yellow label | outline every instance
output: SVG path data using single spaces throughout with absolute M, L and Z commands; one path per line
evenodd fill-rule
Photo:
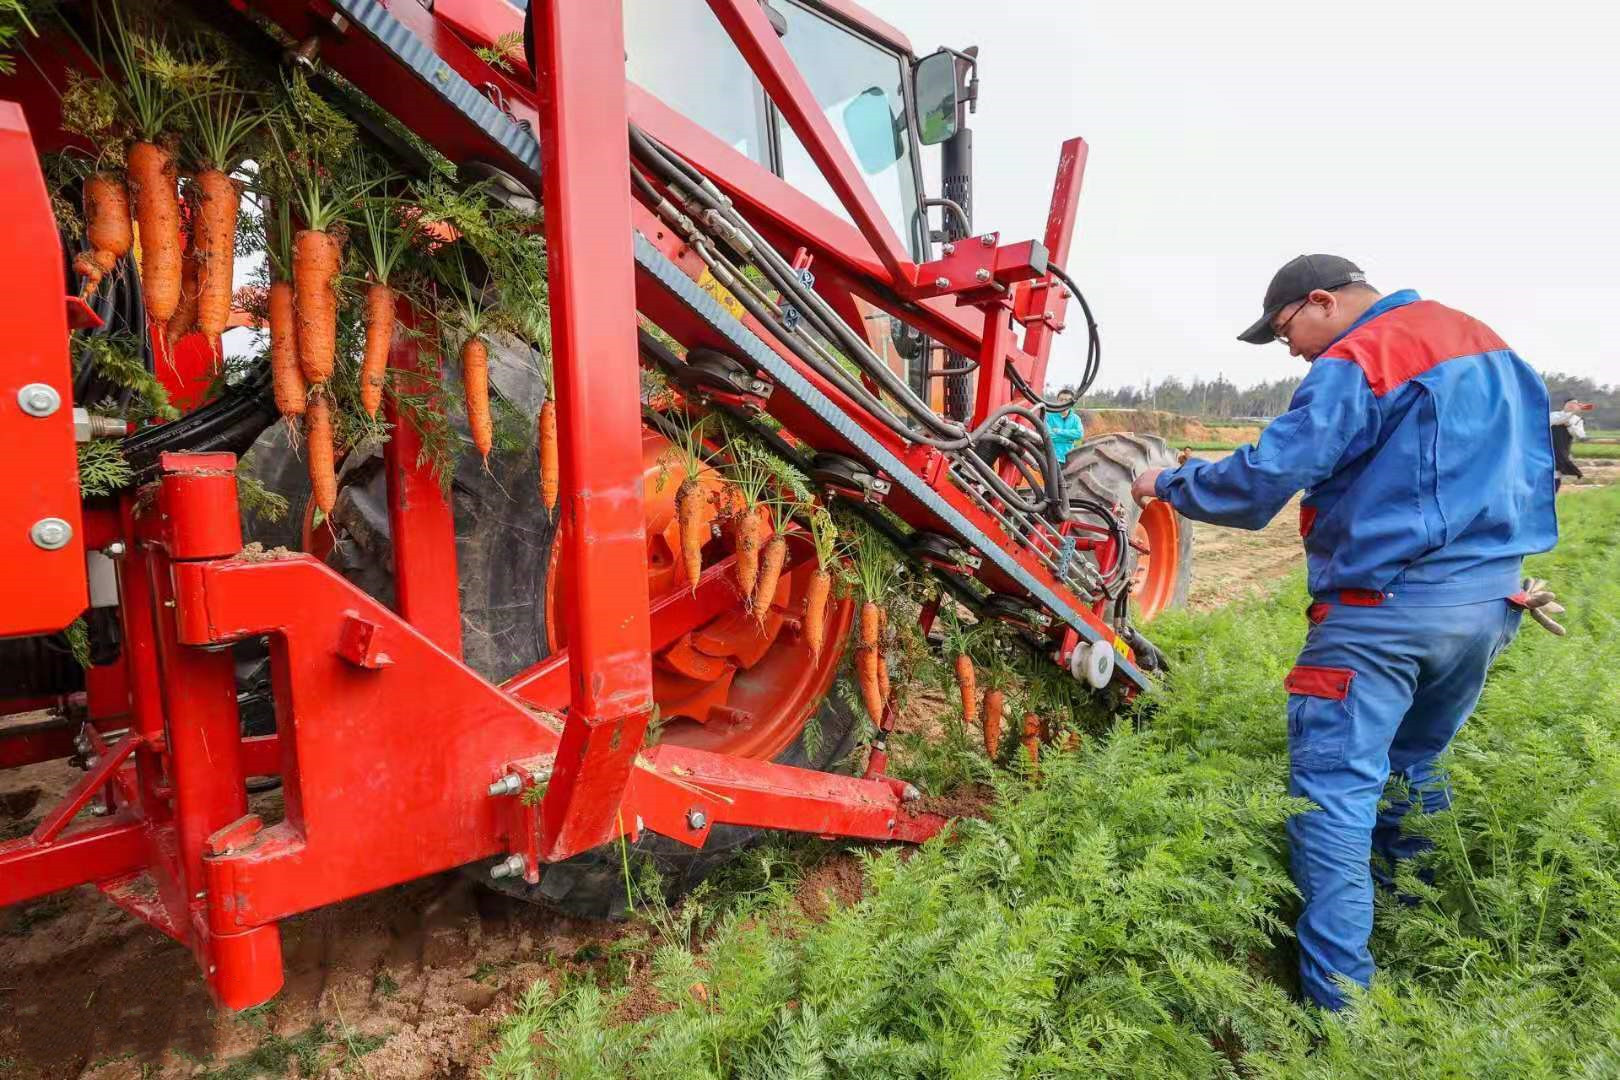
M 732 293 L 718 282 L 710 269 L 706 265 L 697 282 L 702 289 L 708 293 L 735 318 L 741 320 L 745 314 L 745 309 Z

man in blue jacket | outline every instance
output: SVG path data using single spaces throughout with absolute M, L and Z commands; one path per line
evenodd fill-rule
M 1449 790 L 1436 761 L 1477 702 L 1489 665 L 1513 637 L 1526 606 L 1545 624 L 1558 609 L 1542 582 L 1521 582 L 1522 559 L 1556 543 L 1547 393 L 1539 376 L 1483 323 L 1405 290 L 1380 296 L 1353 262 L 1334 256 L 1306 254 L 1284 265 L 1268 287 L 1262 317 L 1239 338 L 1257 344 L 1279 340 L 1312 365 L 1287 410 L 1259 438 L 1221 461 L 1198 461 L 1137 476 L 1132 495 L 1166 500 L 1187 517 L 1220 525 L 1259 530 L 1301 490 L 1300 529 L 1306 547 L 1311 605 L 1306 643 L 1286 681 L 1291 793 L 1320 807 L 1289 821 L 1291 867 L 1305 904 L 1296 927 L 1305 993 L 1329 1010 L 1345 1005 L 1346 980 L 1367 987 L 1375 967 L 1367 945 L 1373 922 L 1373 854 L 1380 886 L 1391 887 L 1395 861 L 1421 851 L 1422 840 L 1402 833 L 1402 819 L 1415 799 L 1430 813 L 1449 806 Z M 1389 776 L 1398 778 L 1385 809 L 1379 806 Z

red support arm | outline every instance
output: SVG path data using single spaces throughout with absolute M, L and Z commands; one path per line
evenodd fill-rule
M 621 0 L 551 0 L 533 8 L 533 46 L 540 92 L 540 139 L 561 453 L 564 529 L 572 572 L 562 584 L 559 607 L 568 621 L 572 701 L 543 811 L 542 845 L 546 853 L 581 850 L 609 840 L 634 757 L 641 745 L 652 708 L 646 547 L 642 492 L 640 391 L 631 224 L 626 90 Z

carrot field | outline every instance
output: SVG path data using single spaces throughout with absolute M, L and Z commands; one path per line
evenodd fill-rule
M 1452 753 L 1455 808 L 1413 824 L 1434 839 L 1432 887 L 1405 873 L 1415 905 L 1380 902 L 1373 948 L 1381 974 L 1346 1014 L 1329 1017 L 1299 1003 L 1290 930 L 1297 902 L 1286 872 L 1283 822 L 1302 807 L 1287 798 L 1282 679 L 1303 636 L 1305 593 L 1297 575 L 1272 595 L 1207 614 L 1166 616 L 1152 631 L 1176 664 L 1169 689 L 1111 725 L 1095 717 L 1077 752 L 1042 754 L 1039 775 L 997 770 L 984 818 L 967 818 L 921 849 L 858 854 L 810 841 L 772 841 L 679 907 L 665 906 L 626 863 L 640 923 L 602 966 L 536 981 L 499 1030 L 491 1077 L 1459 1077 L 1614 1077 L 1620 1072 L 1620 689 L 1613 665 L 1620 652 L 1620 487 L 1561 499 L 1563 543 L 1531 564 L 1569 601 L 1569 638 L 1555 639 L 1530 625 L 1501 660 Z M 896 773 L 939 782 L 985 767 L 948 716 L 943 750 L 903 741 Z

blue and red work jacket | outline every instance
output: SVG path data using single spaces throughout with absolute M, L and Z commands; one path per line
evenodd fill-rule
M 1557 539 L 1547 390 L 1539 376 L 1485 324 L 1407 290 L 1384 296 L 1316 358 L 1286 412 L 1268 426 L 1258 441 L 1217 462 L 1195 460 L 1159 476 L 1155 493 L 1189 518 L 1250 530 L 1264 527 L 1297 491 L 1305 491 L 1300 513 L 1311 594 L 1317 601 L 1420 606 L 1458 605 L 1508 597 L 1519 591 L 1522 558 L 1553 547 Z

